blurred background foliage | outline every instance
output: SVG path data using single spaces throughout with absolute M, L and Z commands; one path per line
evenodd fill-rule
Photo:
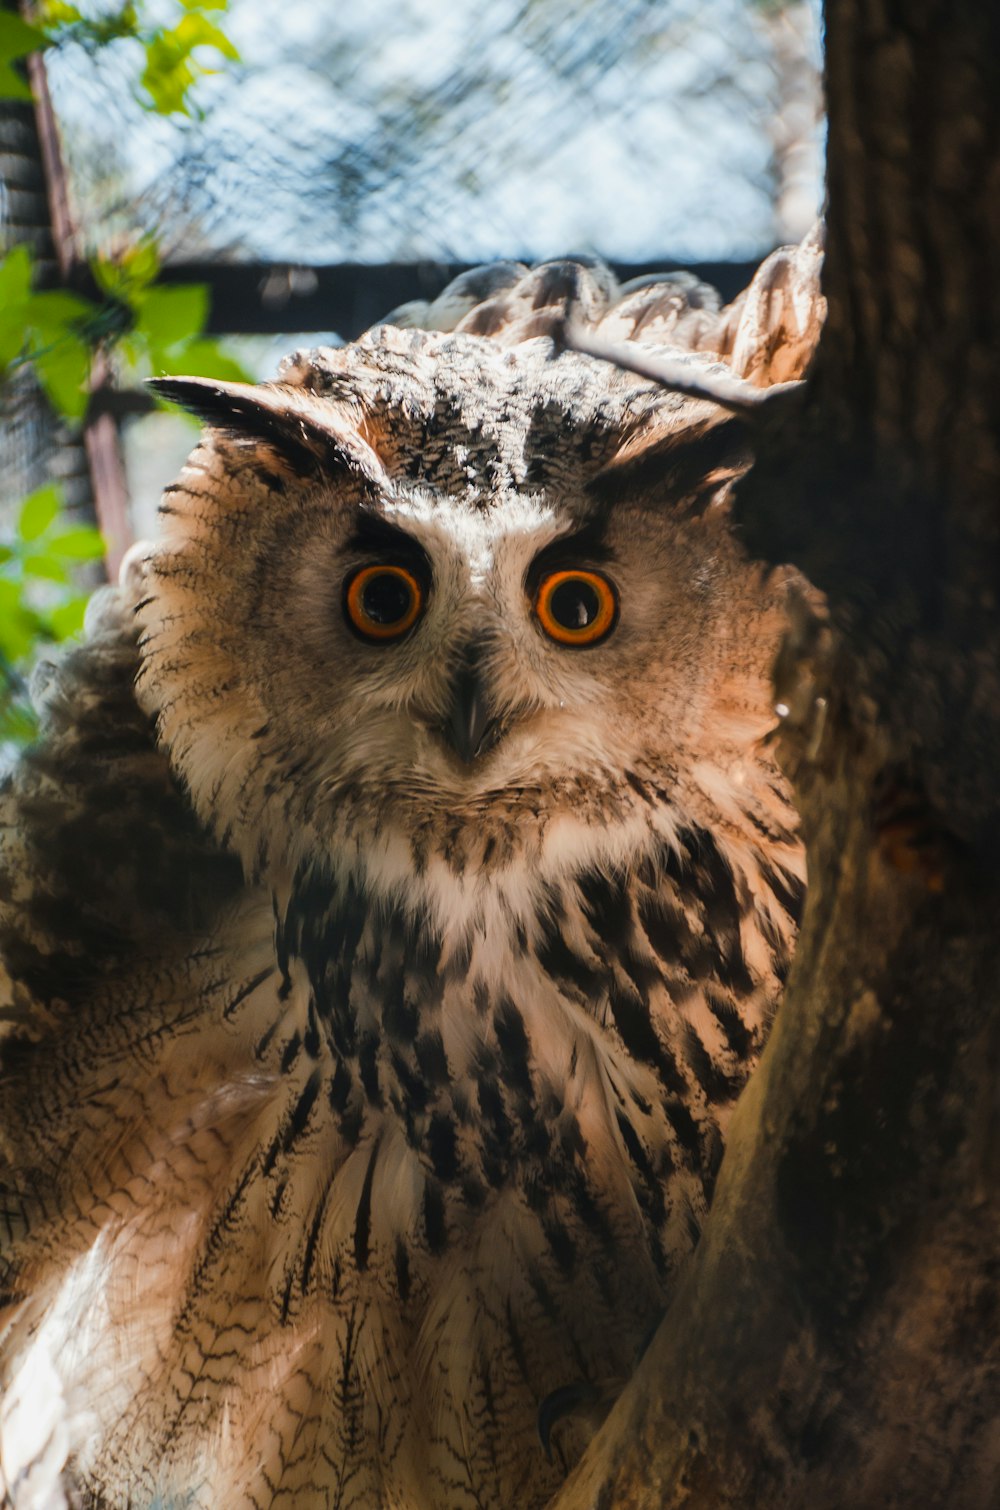
M 244 378 L 250 374 L 203 333 L 208 311 L 208 290 L 201 285 L 159 287 L 160 254 L 155 231 L 141 232 L 103 253 L 95 242 L 90 257 L 94 299 L 64 287 L 48 287 L 30 239 L 17 241 L 8 224 L 0 270 L 0 412 L 16 411 L 19 379 L 40 389 L 51 413 L 76 439 L 86 419 L 97 363 L 111 364 L 118 381 L 133 382 L 156 373 L 177 372 Z M 43 647 L 62 642 L 79 631 L 94 575 L 83 568 L 104 558 L 106 543 L 96 525 L 73 517 L 60 482 L 53 478 L 20 498 L 0 497 L 0 749 L 23 743 L 36 732 L 27 683 L 29 669 Z M 197 82 L 214 71 L 206 59 L 239 60 L 235 46 L 208 12 L 225 12 L 227 0 L 179 0 L 172 22 L 150 20 L 145 7 L 129 2 L 91 15 L 64 0 L 47 0 L 32 9 L 30 22 L 13 7 L 0 11 L 0 102 L 35 102 L 22 59 L 65 49 L 89 61 L 120 44 L 130 44 L 130 68 L 118 81 L 140 111 L 166 117 L 191 114 L 191 94 Z
M 595 252 L 611 260 L 676 264 L 757 258 L 804 233 L 818 212 L 822 148 L 817 0 L 495 0 L 478 8 L 456 0 L 371 0 L 362 8 L 316 0 L 230 0 L 43 0 L 31 6 L 0 0 L 0 567 L 0 740 L 22 739 L 32 732 L 24 681 L 37 648 L 76 631 L 87 592 L 101 576 L 92 480 L 95 392 L 133 392 L 151 372 L 266 377 L 297 336 L 242 336 L 220 344 L 206 335 L 210 294 L 204 283 L 161 282 L 164 266 L 198 260 L 223 266 L 266 259 L 308 285 L 310 263 L 435 264 Z M 60 276 L 38 205 L 24 212 L 31 153 L 31 54 L 42 54 L 65 168 L 76 258 L 87 273 L 85 288 Z M 193 442 L 189 421 L 136 402 L 114 421 L 125 459 L 126 536 L 155 529 L 155 501 Z M 308 333 L 308 345 L 351 338 L 357 330 Z M 108 541 L 113 558 L 128 542 Z

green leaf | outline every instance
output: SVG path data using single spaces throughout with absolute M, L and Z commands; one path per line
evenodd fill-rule
M 27 84 L 8 62 L 0 60 L 0 98 L 30 102 L 33 98 L 31 91 Z
M 175 29 L 175 34 L 180 45 L 188 52 L 198 46 L 208 46 L 218 51 L 222 56 L 234 61 L 239 61 L 239 52 L 229 38 L 215 25 L 202 15 L 191 12 L 183 17 Z
M 175 28 L 156 31 L 146 43 L 146 63 L 141 82 L 150 95 L 153 109 L 162 114 L 180 113 L 189 114 L 187 95 L 199 78 L 213 71 L 209 66 L 192 59 L 192 52 L 206 47 L 226 59 L 239 60 L 238 50 L 225 33 L 202 13 L 202 7 L 190 7 Z
M 160 256 L 156 241 L 151 237 L 143 237 L 116 257 L 108 259 L 99 256 L 91 263 L 95 278 L 101 288 L 115 297 L 134 304 L 137 295 L 156 279 L 160 268 Z
M 21 73 L 11 66 L 12 62 L 49 45 L 48 40 L 44 32 L 22 20 L 15 12 L 5 10 L 0 12 L 0 97 L 28 101 L 32 100 L 32 93 Z
M 157 369 L 162 372 L 193 376 L 215 377 L 224 380 L 254 382 L 255 378 L 234 358 L 226 353 L 216 340 L 200 338 L 189 342 L 169 362 L 165 361 Z M 167 353 L 159 353 L 165 357 Z
M 22 585 L 6 576 L 6 578 L 0 578 L 0 636 L 1 638 L 7 619 L 12 615 L 20 611 L 22 599 Z
M 24 56 L 30 53 L 44 48 L 49 45 L 45 32 L 29 24 L 14 12 L 2 11 L 0 15 L 0 60 L 7 61 Z
M 32 259 L 27 246 L 17 246 L 0 261 L 0 367 L 6 367 L 23 349 L 27 339 L 27 311 L 31 295 Z
M 30 295 L 32 271 L 32 259 L 30 249 L 24 245 L 18 245 L 10 250 L 0 262 L 0 301 L 5 308 L 11 302 L 25 302 Z
M 17 662 L 29 655 L 40 632 L 45 632 L 40 620 L 24 604 L 18 584 L 7 581 L 0 581 L 0 652 L 8 661 Z
M 24 556 L 22 566 L 26 578 L 39 579 L 68 585 L 71 581 L 70 571 L 64 563 L 48 555 L 33 553 Z
M 124 297 L 129 284 L 128 277 L 118 259 L 104 258 L 98 255 L 91 259 L 90 266 L 95 280 L 101 290 L 114 297 Z
M 78 595 L 51 610 L 48 615 L 48 628 L 53 638 L 61 642 L 82 629 L 88 599 L 86 595 Z
M 146 64 L 141 81 L 151 97 L 154 109 L 161 114 L 187 114 L 186 93 L 195 80 L 195 73 L 187 60 L 187 52 L 178 44 L 175 33 L 165 31 L 155 36 L 146 46 Z
M 63 504 L 57 484 L 51 483 L 36 490 L 24 499 L 20 510 L 17 527 L 18 536 L 24 543 L 38 539 L 55 519 Z
M 132 283 L 138 286 L 144 286 L 152 282 L 158 275 L 160 269 L 161 261 L 158 245 L 152 237 L 145 237 L 123 254 L 122 265 Z
M 97 306 L 89 300 L 63 290 L 51 290 L 32 295 L 28 308 L 28 320 L 30 324 L 47 335 L 61 335 L 66 328 L 78 322 L 92 318 L 97 313 Z
M 225 11 L 228 7 L 228 0 L 178 0 L 183 9 L 187 11 L 203 10 L 216 11 Z
M 41 17 L 47 27 L 72 24 L 84 20 L 77 6 L 67 3 L 63 0 L 46 0 L 41 7 Z
M 35 355 L 35 366 L 38 377 L 48 397 L 56 409 L 69 418 L 78 419 L 84 415 L 88 401 L 87 382 L 89 377 L 91 354 L 86 344 L 77 337 L 65 334 L 57 344 Z
M 99 531 L 89 526 L 77 526 L 46 538 L 47 551 L 51 557 L 77 561 L 92 560 L 103 556 L 105 547 L 103 539 Z
M 150 344 L 169 348 L 190 339 L 200 333 L 207 317 L 209 305 L 209 292 L 206 285 L 193 284 L 171 287 L 153 287 L 134 300 L 137 311 L 135 333 L 146 338 Z
M 27 328 L 23 320 L 17 320 L 17 311 L 6 309 L 0 322 L 0 374 L 22 352 L 27 340 Z

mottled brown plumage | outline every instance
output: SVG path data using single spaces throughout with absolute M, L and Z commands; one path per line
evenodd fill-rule
M 603 269 L 570 264 L 486 272 L 348 347 L 292 358 L 275 385 L 168 384 L 207 421 L 203 441 L 164 499 L 162 540 L 129 562 L 121 586 L 94 599 L 87 641 L 47 674 L 42 743 L 24 759 L 3 796 L 2 940 L 10 976 L 2 1036 L 3 1466 L 10 1504 L 395 1507 L 399 1510 L 503 1510 L 544 1504 L 633 1366 L 702 1223 L 733 1103 L 760 1053 L 790 955 L 804 872 L 794 817 L 768 749 L 771 671 L 789 581 L 746 562 L 728 526 L 728 485 L 749 463 L 738 422 L 554 343 L 565 309 L 611 335 L 719 358 L 762 383 L 800 370 L 781 358 L 807 328 L 781 290 L 812 285 L 787 256 L 733 312 L 688 280 L 619 292 Z M 559 644 L 541 629 L 539 583 L 563 570 L 594 572 L 617 593 L 617 618 L 598 644 Z M 422 584 L 423 609 L 399 641 L 364 640 L 348 623 L 347 587 L 358 569 L 389 563 Z

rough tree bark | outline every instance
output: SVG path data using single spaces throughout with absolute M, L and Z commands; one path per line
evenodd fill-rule
M 776 700 L 787 708 L 782 747 L 799 794 L 809 850 L 811 897 L 792 980 L 763 1063 L 737 1110 L 710 1220 L 691 1268 L 638 1373 L 552 1510 L 645 1507 L 943 1507 L 966 1510 L 1000 1504 L 1000 913 L 1000 801 L 1000 11 L 993 0 L 828 0 L 826 11 L 829 122 L 828 319 L 802 404 L 768 438 L 736 505 L 750 549 L 766 560 L 795 562 L 828 597 L 828 621 L 803 613 L 778 664 Z

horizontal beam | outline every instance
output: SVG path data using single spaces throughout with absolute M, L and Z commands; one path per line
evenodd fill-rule
M 452 263 L 333 264 L 322 266 L 298 266 L 278 263 L 209 261 L 168 263 L 159 274 L 161 283 L 205 283 L 211 291 L 211 308 L 207 329 L 212 334 L 336 333 L 351 340 L 399 305 L 414 299 L 434 299 L 454 277 L 476 264 Z M 619 281 L 681 267 L 715 286 L 727 302 L 747 286 L 759 262 L 682 263 L 670 258 L 639 264 L 610 264 Z

